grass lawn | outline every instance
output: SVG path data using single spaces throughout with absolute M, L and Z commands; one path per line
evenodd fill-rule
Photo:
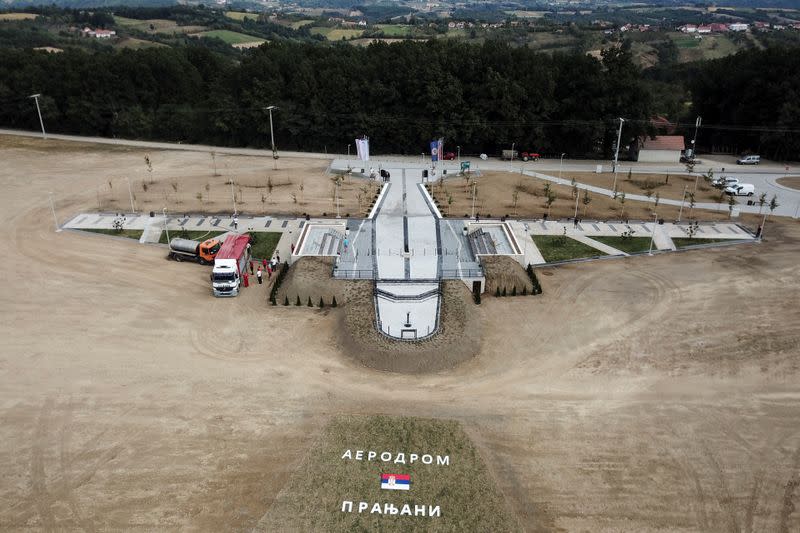
M 547 263 L 573 259 L 608 255 L 603 252 L 573 239 L 567 237 L 547 235 L 534 235 L 532 237 L 537 247 Z
M 95 233 L 125 237 L 138 240 L 140 239 L 143 233 L 143 230 L 137 230 L 125 229 L 121 230 L 111 229 L 83 229 L 80 231 L 86 231 Z
M 331 421 L 254 531 L 471 531 L 502 532 L 519 530 L 479 453 L 458 422 L 449 420 L 378 416 L 340 416 Z M 381 474 L 410 475 L 410 490 L 386 490 L 381 488 Z M 440 507 L 440 514 L 434 517 L 412 516 L 415 506 Z M 386 503 L 399 511 L 392 515 L 383 514 Z M 353 501 L 352 511 L 342 511 L 343 501 Z M 448 465 L 437 464 L 436 456 L 448 457 Z M 423 454 L 431 454 L 432 464 L 422 463 Z M 391 453 L 392 460 L 379 459 L 382 452 Z M 404 463 L 393 463 L 398 453 L 403 454 Z M 369 507 L 358 512 L 359 502 L 367 502 Z M 380 503 L 381 512 L 373 511 L 375 503 Z M 411 464 L 411 453 L 418 456 Z
M 730 239 L 698 238 L 682 238 L 673 238 L 672 240 L 676 247 L 681 248 L 695 245 L 715 243 L 722 242 L 729 242 L 732 240 Z
M 289 27 L 296 30 L 307 25 L 314 23 L 314 20 L 302 20 L 298 21 L 294 21 L 289 24 Z
M 188 231 L 190 230 L 183 231 L 177 230 L 179 231 L 170 231 L 170 239 L 175 238 L 180 238 L 200 241 L 204 241 L 227 232 L 221 231 Z M 162 244 L 168 244 L 166 232 L 163 231 L 158 242 Z
M 628 253 L 648 252 L 650 245 L 650 237 L 632 237 L 624 238 L 620 236 L 603 236 L 599 237 L 591 237 L 592 239 L 622 251 Z M 655 244 L 653 249 L 657 249 Z
M 282 233 L 278 232 L 249 232 L 249 234 L 253 240 L 251 251 L 252 257 L 260 259 L 270 259 L 281 237 Z
M 263 39 L 237 32 L 226 30 L 212 30 L 196 34 L 205 37 L 218 38 L 230 45 L 248 42 L 263 42 Z

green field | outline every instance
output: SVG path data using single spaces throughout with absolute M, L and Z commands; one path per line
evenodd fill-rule
M 212 30 L 195 34 L 203 37 L 216 38 L 220 39 L 230 45 L 237 44 L 255 42 L 264 42 L 264 39 L 252 36 L 237 32 L 226 30 Z
M 406 37 L 412 35 L 413 27 L 406 25 L 383 24 L 379 24 L 374 27 L 379 29 L 383 32 L 386 37 Z
M 282 233 L 278 232 L 250 232 L 249 234 L 252 239 L 252 243 L 251 254 L 253 258 L 264 259 L 270 259 L 281 237 Z
M 83 229 L 80 231 L 86 231 L 94 233 L 124 237 L 139 240 L 143 234 L 143 230 L 137 230 L 125 229 L 121 230 L 111 229 Z
M 434 532 L 477 531 L 496 533 L 522 530 L 515 522 L 475 446 L 456 421 L 384 416 L 343 416 L 336 418 L 327 426 L 254 530 L 258 532 L 271 531 L 422 531 Z M 410 490 L 386 490 L 381 488 L 381 474 L 405 474 L 410 476 Z M 425 516 L 413 516 L 414 505 L 425 506 Z M 433 463 L 422 464 L 422 454 L 430 454 Z M 380 460 L 380 454 L 391 452 L 392 460 Z M 367 502 L 369 507 L 358 512 L 359 502 Z M 438 463 L 437 457 L 448 458 L 447 464 Z M 428 516 L 432 507 L 438 507 L 440 511 Z M 386 511 L 388 505 L 397 510 L 394 514 Z M 353 502 L 351 511 L 342 503 Z M 402 453 L 402 463 L 393 461 Z M 411 454 L 419 456 L 412 465 Z
M 343 39 L 341 38 L 350 39 L 360 37 L 364 32 L 363 30 L 347 29 L 323 27 L 315 27 L 310 30 L 312 34 L 325 36 L 329 41 L 337 41 Z
M 178 230 L 169 232 L 170 239 L 175 238 L 180 238 L 201 241 L 216 237 L 227 232 L 223 231 L 200 231 Z M 158 243 L 164 244 L 168 243 L 166 232 L 162 232 Z
M 695 245 L 707 244 L 723 242 L 730 242 L 730 239 L 697 238 L 673 238 L 672 240 L 676 247 L 683 248 Z
M 546 262 L 554 262 L 575 259 L 608 255 L 603 252 L 573 239 L 567 237 L 547 235 L 534 235 L 532 238 Z
M 622 251 L 629 254 L 634 253 L 647 252 L 650 248 L 650 237 L 632 237 L 610 236 L 602 236 L 600 237 L 591 237 L 592 239 Z
M 225 16 L 233 20 L 241 21 L 246 19 L 257 20 L 259 15 L 257 14 L 244 12 L 232 11 L 225 12 Z

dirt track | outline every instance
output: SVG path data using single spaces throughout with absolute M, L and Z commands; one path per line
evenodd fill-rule
M 5 231 L 0 369 L 0 530 L 241 530 L 251 527 L 262 517 L 330 415 L 341 413 L 380 413 L 459 419 L 478 447 L 514 511 L 530 531 L 799 531 L 800 519 L 800 337 L 798 266 L 800 230 L 796 222 L 767 224 L 769 241 L 758 245 L 593 263 L 556 269 L 540 277 L 545 293 L 539 297 L 487 299 L 475 309 L 483 323 L 480 354 L 455 369 L 421 377 L 367 370 L 339 351 L 338 312 L 267 306 L 265 287 L 249 288 L 237 300 L 212 299 L 204 267 L 165 261 L 163 249 L 106 237 L 53 231 L 46 192 L 54 191 L 60 215 L 93 205 L 97 183 L 129 157 L 126 151 L 36 153 L 0 146 L 4 164 L 0 170 L 0 223 Z

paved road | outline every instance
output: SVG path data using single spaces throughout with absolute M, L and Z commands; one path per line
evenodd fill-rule
M 800 191 L 779 185 L 776 180 L 787 175 L 800 175 L 800 166 L 765 160 L 758 166 L 737 166 L 735 156 L 703 156 L 700 163 L 695 168 L 700 174 L 712 170 L 718 175 L 723 174 L 738 177 L 742 182 L 754 184 L 757 195 L 766 191 L 769 198 L 776 194 L 781 206 L 774 211 L 776 215 L 797 217 L 800 212 Z M 505 161 L 495 158 L 484 160 L 462 154 L 462 160 L 470 160 L 473 170 L 508 170 L 528 174 L 545 172 L 548 177 L 565 172 L 593 172 L 599 164 L 605 172 L 610 170 L 610 162 L 602 160 L 542 160 L 535 162 Z M 263 149 L 220 147 L 215 146 L 129 140 L 123 139 L 54 134 L 48 134 L 47 138 L 67 141 L 109 144 L 155 149 L 198 151 L 267 157 L 271 157 L 271 151 Z M 633 173 L 686 173 L 685 165 L 677 164 L 626 162 L 620 162 L 618 169 L 620 174 L 626 174 L 629 168 Z M 421 156 L 391 155 L 373 156 L 370 166 L 388 168 L 393 163 L 401 163 L 405 166 L 419 164 L 421 169 L 430 159 Z M 317 159 L 339 159 L 352 162 L 353 167 L 361 162 L 354 158 L 350 159 L 344 154 L 279 151 L 281 157 Z M 0 129 L 0 135 L 13 135 L 31 137 L 41 137 L 41 132 Z M 459 161 L 439 163 L 451 171 L 459 169 Z M 697 204 L 697 208 L 718 209 L 718 204 Z M 758 207 L 741 206 L 742 212 L 759 212 Z M 610 191 L 586 186 L 591 191 L 610 195 Z M 629 199 L 646 200 L 645 196 L 629 195 Z M 674 200 L 661 199 L 661 203 L 677 205 Z

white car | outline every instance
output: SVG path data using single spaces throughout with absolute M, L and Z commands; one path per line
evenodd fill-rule
M 739 184 L 739 178 L 721 176 L 721 177 L 715 179 L 711 182 L 714 187 L 721 188 L 734 187 Z
M 753 196 L 755 191 L 754 185 L 750 184 L 736 184 L 738 185 L 729 186 L 725 188 L 724 192 L 729 195 L 740 196 Z

